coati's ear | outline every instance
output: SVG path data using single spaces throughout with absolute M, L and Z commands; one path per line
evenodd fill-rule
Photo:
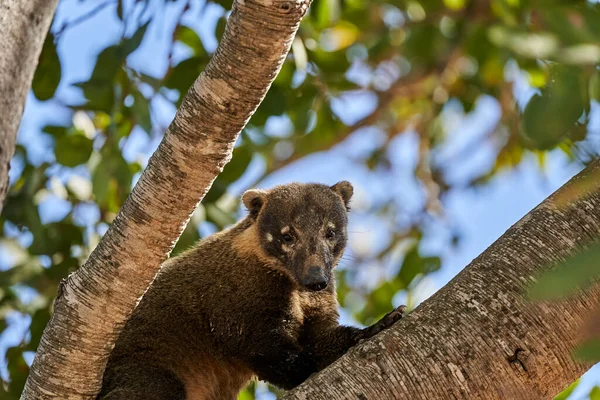
M 267 193 L 266 191 L 257 189 L 250 189 L 244 193 L 242 197 L 242 201 L 244 205 L 247 209 L 252 217 L 256 218 L 259 212 L 265 201 Z
M 339 195 L 342 199 L 347 210 L 350 211 L 349 203 L 351 198 L 353 194 L 353 187 L 351 183 L 347 181 L 341 181 L 330 187 L 331 189 Z

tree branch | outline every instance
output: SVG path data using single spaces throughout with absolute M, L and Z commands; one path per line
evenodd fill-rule
M 0 213 L 8 190 L 8 172 L 10 168 L 10 161 L 14 154 L 16 138 L 25 103 L 46 35 L 49 29 L 58 0 L 0 0 L 0 37 L 3 43 L 0 55 Z
M 123 325 L 173 247 L 193 211 L 229 159 L 239 133 L 262 100 L 286 57 L 300 21 L 309 6 L 309 0 L 237 0 L 234 4 L 222 41 L 208 66 L 189 91 L 157 150 L 151 158 L 145 171 L 110 228 L 84 265 L 60 285 L 53 316 L 43 335 L 21 399 L 91 399 L 98 393 L 107 358 Z
M 512 227 L 447 285 L 390 329 L 350 350 L 347 355 L 288 394 L 285 399 L 487 399 L 550 399 L 581 375 L 589 367 L 572 359 L 571 350 L 580 339 L 581 327 L 592 311 L 600 306 L 600 284 L 560 302 L 531 304 L 523 295 L 527 286 L 553 263 L 600 237 L 600 161 L 596 161 Z

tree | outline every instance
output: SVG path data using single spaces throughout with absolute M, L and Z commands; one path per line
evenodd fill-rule
M 310 3 L 305 2 L 291 3 L 287 1 L 247 1 L 235 4 L 219 47 L 204 71 L 188 92 L 156 152 L 111 226 L 84 265 L 60 284 L 54 306 L 54 313 L 42 337 L 22 395 L 22 399 L 57 398 L 73 399 L 93 397 L 99 391 L 108 355 L 128 317 L 169 254 L 195 208 L 230 158 L 237 136 L 262 100 L 284 61 L 300 21 Z
M 41 53 L 45 37 L 50 25 L 58 0 L 36 0 L 23 2 L 19 0 L 1 0 L 0 5 L 0 34 L 4 42 L 4 47 L 0 55 L 0 175 L 0 213 L 8 190 L 8 177 L 9 163 L 13 155 L 18 127 L 23 111 L 26 95 L 30 88 L 34 73 L 37 65 L 36 61 Z
M 276 80 L 236 142 L 232 160 L 212 185 L 173 251 L 174 255 L 199 238 L 233 223 L 239 211 L 237 196 L 244 190 L 318 163 L 320 169 L 305 179 L 326 181 L 340 178 L 352 180 L 358 190 L 351 218 L 351 246 L 338 274 L 339 298 L 346 315 L 363 325 L 372 322 L 404 298 L 413 308 L 432 272 L 449 268 L 444 253 L 457 244 L 465 247 L 460 222 L 444 212 L 452 197 L 483 191 L 536 159 L 542 171 L 562 153 L 575 163 L 585 164 L 597 154 L 588 123 L 593 120 L 598 90 L 597 54 L 599 5 L 588 1 L 563 2 L 554 0 L 510 1 L 402 0 L 389 2 L 316 0 L 304 21 Z M 8 372 L 1 367 L 3 397 L 16 398 L 20 395 L 43 330 L 53 312 L 52 303 L 60 281 L 82 265 L 114 220 L 147 162 L 148 147 L 158 144 L 183 97 L 207 64 L 223 34 L 232 2 L 223 0 L 202 3 L 185 0 L 96 1 L 61 2 L 53 26 L 47 38 L 33 84 L 11 170 L 11 186 L 0 222 L 2 254 L 0 270 L 0 354 L 7 358 Z M 76 70 L 76 62 L 92 57 L 92 66 Z M 441 231 L 443 238 L 434 249 L 426 244 Z M 319 165 L 317 152 L 337 163 Z M 252 399 L 256 390 L 253 386 L 241 396 Z M 1 343 L 8 337 L 14 338 L 6 352 Z M 377 240 L 372 242 L 368 230 L 377 230 Z M 469 120 L 476 120 L 477 129 L 467 126 Z M 374 221 L 364 229 L 365 216 Z
M 600 286 L 596 285 L 561 302 L 532 304 L 527 300 L 526 290 L 543 272 L 581 247 L 593 245 L 600 236 L 600 160 L 592 164 L 518 222 L 447 285 L 390 329 L 352 349 L 349 354 L 290 393 L 285 399 L 353 399 L 357 398 L 402 399 L 464 398 L 475 399 L 551 399 L 576 379 L 589 367 L 589 363 L 573 360 L 571 351 L 583 337 L 582 332 L 591 312 L 600 309 Z

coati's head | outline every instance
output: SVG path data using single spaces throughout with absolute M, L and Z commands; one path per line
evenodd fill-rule
M 352 185 L 346 181 L 342 181 L 330 187 L 320 184 L 300 184 L 296 183 L 274 187 L 268 191 L 258 190 L 248 190 L 241 199 L 249 212 L 257 233 L 260 245 L 266 255 L 293 275 L 298 284 L 315 291 L 326 288 L 332 275 L 332 270 L 340 259 L 347 243 L 347 214 L 353 191 Z

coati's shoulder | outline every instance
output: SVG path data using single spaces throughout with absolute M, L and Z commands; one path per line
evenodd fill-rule
M 288 273 L 280 267 L 277 259 L 267 254 L 261 244 L 257 227 L 249 216 L 234 225 L 201 240 L 193 246 L 174 257 L 169 258 L 161 269 L 161 275 L 170 275 L 177 274 L 176 270 L 187 273 L 193 273 L 200 272 L 204 274 L 213 270 L 225 279 L 230 280 L 242 275 L 247 277 L 249 273 L 258 274 L 260 270 L 273 271 L 278 271 L 279 275 L 289 277 Z M 215 276 L 209 276 L 207 278 L 213 280 Z

